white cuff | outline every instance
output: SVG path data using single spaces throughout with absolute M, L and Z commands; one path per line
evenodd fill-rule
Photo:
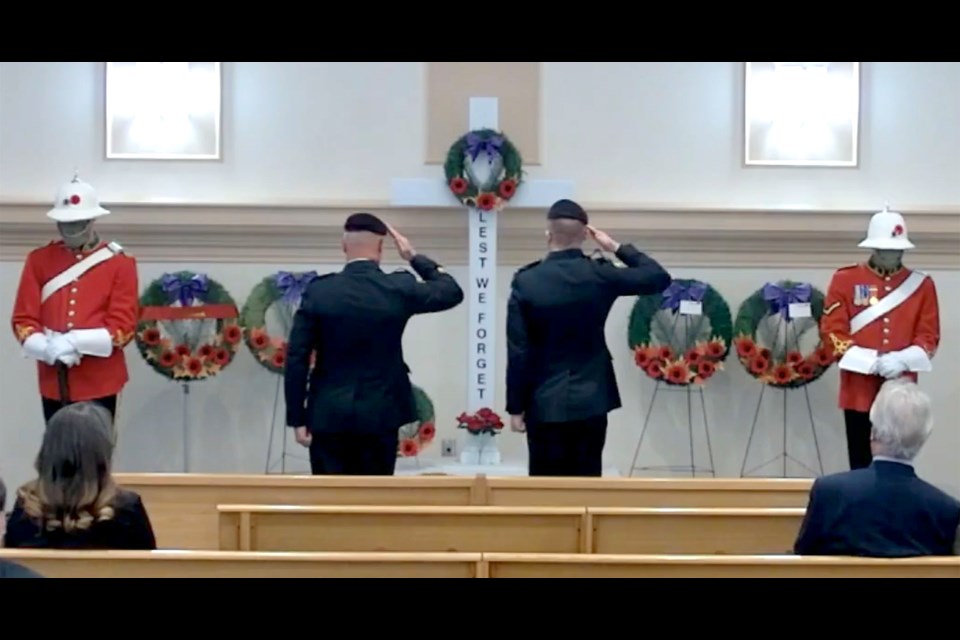
M 915 345 L 898 352 L 897 356 L 908 368 L 912 372 L 927 372 L 932 371 L 932 363 L 926 351 L 919 346 Z
M 73 330 L 66 334 L 67 339 L 73 344 L 79 353 L 85 355 L 90 355 L 98 357 L 107 357 L 111 355 L 113 351 L 113 346 L 110 334 L 105 328 L 100 328 L 96 329 L 91 329 Z
M 22 343 L 23 355 L 40 361 L 47 362 L 46 352 L 48 344 L 48 340 L 45 334 L 41 333 L 33 333 Z

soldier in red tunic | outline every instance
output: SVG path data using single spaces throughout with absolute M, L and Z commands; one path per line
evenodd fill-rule
M 940 342 L 939 306 L 935 284 L 927 274 L 905 267 L 902 262 L 903 251 L 915 247 L 909 240 L 903 215 L 885 209 L 871 217 L 867 236 L 858 246 L 873 250 L 867 262 L 841 268 L 834 273 L 826 295 L 820 327 L 821 339 L 839 361 L 840 375 L 839 406 L 844 412 L 850 469 L 868 467 L 872 461 L 870 408 L 885 379 L 907 376 L 916 382 L 918 372 L 932 370 L 931 362 Z
M 12 316 L 13 329 L 25 356 L 37 360 L 40 393 L 45 421 L 66 404 L 79 401 L 96 401 L 115 414 L 118 395 L 129 379 L 123 349 L 133 337 L 138 317 L 138 279 L 135 258 L 124 254 L 118 243 L 101 241 L 94 227 L 94 220 L 110 212 L 101 207 L 93 187 L 76 177 L 60 189 L 48 217 L 55 221 L 62 239 L 31 251 L 27 257 L 22 271 Z

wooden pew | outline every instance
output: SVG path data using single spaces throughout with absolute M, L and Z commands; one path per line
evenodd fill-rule
M 158 474 L 119 473 L 113 475 L 120 486 L 138 492 L 143 499 L 154 528 L 159 548 L 217 550 L 219 538 L 217 505 L 226 503 L 239 504 L 288 504 L 311 505 L 338 504 L 399 505 L 474 505 L 483 495 L 482 478 L 445 476 L 413 476 L 397 477 L 246 475 L 218 474 Z
M 406 506 L 334 506 L 220 505 L 220 549 L 227 551 L 451 552 L 484 552 L 583 553 L 587 548 L 586 508 Z
M 497 506 L 576 506 L 599 507 L 665 507 L 762 508 L 785 507 L 806 508 L 812 479 L 724 479 L 702 478 L 618 478 L 488 477 L 482 487 L 486 491 L 482 503 Z
M 710 508 L 613 508 L 589 507 L 587 516 L 589 527 L 589 553 L 602 554 L 717 554 L 740 555 L 791 553 L 806 509 L 798 508 L 745 509 Z
M 596 555 L 484 554 L 485 576 L 492 578 L 960 578 L 960 557 L 946 558 L 884 559 L 841 557 L 812 557 L 760 555 L 754 556 L 666 555 Z
M 160 551 L 81 551 L 0 549 L 0 556 L 28 567 L 49 578 L 276 578 L 480 578 L 481 555 L 445 553 L 431 554 L 284 553 L 268 553 L 164 550 Z

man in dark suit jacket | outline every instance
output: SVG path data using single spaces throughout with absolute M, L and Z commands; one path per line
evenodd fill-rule
M 622 404 L 604 332 L 607 316 L 618 297 L 658 293 L 666 289 L 673 279 L 662 266 L 629 244 L 619 244 L 603 232 L 589 226 L 587 213 L 574 201 L 560 200 L 548 210 L 548 243 L 550 251 L 546 258 L 520 269 L 513 279 L 507 314 L 508 355 L 506 380 L 507 406 L 513 432 L 527 432 L 530 476 L 602 476 L 602 453 L 606 439 L 607 414 Z M 604 251 L 613 252 L 626 268 L 619 267 L 607 259 L 591 259 L 581 249 L 588 233 Z
M 43 576 L 26 567 L 14 562 L 0 558 L 0 578 L 43 578 Z M 7 516 L 6 513 L 6 487 L 2 479 L 0 479 L 0 547 L 4 546 L 5 533 Z
M 295 428 L 297 441 L 310 449 L 312 474 L 367 475 L 393 475 L 395 468 L 400 427 L 416 420 L 415 402 L 402 349 L 402 335 L 411 316 L 448 310 L 462 302 L 464 294 L 457 282 L 431 259 L 416 252 L 408 240 L 373 215 L 360 212 L 347 218 L 343 243 L 347 264 L 341 272 L 322 276 L 312 281 L 305 291 L 290 334 L 285 371 L 285 394 L 288 426 Z M 423 281 L 404 269 L 387 275 L 380 268 L 384 237 L 390 233 L 402 258 L 408 261 Z M 309 371 L 312 352 L 316 354 L 314 370 Z
M 805 516 L 793 551 L 800 555 L 837 555 L 893 558 L 923 556 L 958 555 L 958 529 L 960 525 L 960 502 L 917 476 L 912 463 L 930 434 L 932 422 L 929 397 L 914 383 L 905 378 L 885 381 L 871 408 L 870 417 L 872 425 L 871 444 L 873 459 L 869 467 L 830 475 L 817 479 L 813 484 Z

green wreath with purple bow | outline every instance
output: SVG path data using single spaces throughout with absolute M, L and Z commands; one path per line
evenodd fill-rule
M 307 285 L 318 275 L 315 271 L 296 273 L 285 271 L 279 271 L 261 280 L 252 290 L 241 312 L 241 324 L 244 329 L 245 343 L 257 362 L 274 373 L 282 374 L 285 368 L 288 339 L 293 323 L 293 319 Z
M 489 129 L 481 129 L 469 132 L 458 139 L 449 149 L 444 166 L 447 186 L 464 206 L 487 211 L 501 209 L 516 193 L 522 181 L 523 170 L 521 154 L 504 133 Z
M 166 273 L 149 284 L 140 299 L 140 314 L 136 335 L 137 349 L 150 367 L 165 377 L 184 382 L 206 379 L 215 376 L 233 361 L 242 336 L 236 304 L 223 286 L 203 273 L 182 271 L 174 273 Z
M 634 355 L 635 364 L 649 377 L 672 386 L 682 386 L 705 383 L 720 369 L 729 352 L 733 329 L 730 309 L 725 299 L 709 284 L 693 279 L 675 279 L 665 292 L 638 297 L 631 312 L 628 328 L 628 344 Z
M 766 384 L 779 388 L 800 388 L 821 377 L 833 362 L 830 351 L 822 345 L 819 333 L 819 323 L 823 313 L 824 294 L 810 284 L 785 280 L 777 282 L 768 282 L 744 301 L 738 311 L 734 325 L 734 343 L 739 361 L 751 376 Z

